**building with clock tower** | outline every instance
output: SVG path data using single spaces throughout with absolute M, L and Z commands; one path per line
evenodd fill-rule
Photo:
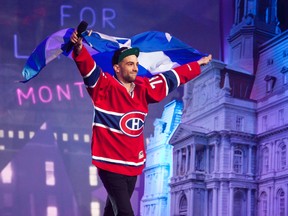
M 216 216 L 272 216 L 276 215 L 288 216 L 288 117 L 288 34 L 287 13 L 288 3 L 284 1 L 268 0 L 264 1 L 254 0 L 236 0 L 234 5 L 235 13 L 233 26 L 231 27 L 228 39 L 229 47 L 229 58 L 224 61 L 213 60 L 210 64 L 202 68 L 202 74 L 186 85 L 183 98 L 184 106 L 181 122 L 178 126 L 170 139 L 170 143 L 173 147 L 173 171 L 170 184 L 171 206 L 171 215 Z

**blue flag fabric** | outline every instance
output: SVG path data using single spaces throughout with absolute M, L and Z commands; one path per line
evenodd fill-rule
M 95 31 L 87 31 L 82 34 L 84 40 L 84 44 L 90 53 L 102 70 L 114 74 L 111 62 L 114 51 L 124 46 L 129 47 L 137 47 L 141 50 L 138 58 L 139 64 L 139 70 L 138 75 L 150 77 L 155 74 L 163 72 L 184 64 L 194 61 L 196 61 L 202 57 L 207 55 L 200 52 L 176 38 L 172 36 L 168 33 L 156 31 L 150 31 L 138 34 L 130 38 L 124 38 L 106 35 Z M 25 80 L 22 82 L 26 82 L 38 75 L 43 68 L 50 62 L 62 54 L 71 58 L 71 53 L 67 53 L 65 51 L 71 35 L 74 29 L 63 29 L 46 38 L 44 41 L 39 44 L 29 57 L 23 69 L 22 74 Z

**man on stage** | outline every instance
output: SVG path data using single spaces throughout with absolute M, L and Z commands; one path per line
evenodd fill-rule
M 114 52 L 112 60 L 112 64 L 115 74 L 113 76 L 108 73 L 103 72 L 82 44 L 82 38 L 77 35 L 76 29 L 71 36 L 70 40 L 74 45 L 72 56 L 80 72 L 92 101 L 94 108 L 94 116 L 91 148 L 92 162 L 98 169 L 98 173 L 108 194 L 104 212 L 104 216 L 133 216 L 134 214 L 130 201 L 138 175 L 142 173 L 146 159 L 146 154 L 144 146 L 144 138 L 143 134 L 144 124 L 148 111 L 148 104 L 159 102 L 179 86 L 186 83 L 200 74 L 200 65 L 205 65 L 211 61 L 211 55 L 202 58 L 196 62 L 192 62 L 178 67 L 172 70 L 156 75 L 151 78 L 141 77 L 137 76 L 138 70 L 138 64 L 139 48 L 133 48 L 123 47 Z

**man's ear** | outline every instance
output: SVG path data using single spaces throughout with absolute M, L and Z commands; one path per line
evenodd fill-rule
M 113 68 L 115 72 L 115 73 L 119 73 L 119 71 L 120 69 L 118 64 L 114 64 L 113 67 Z

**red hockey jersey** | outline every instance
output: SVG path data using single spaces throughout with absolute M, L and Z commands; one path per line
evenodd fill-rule
M 94 105 L 94 114 L 92 138 L 91 144 L 92 162 L 96 167 L 112 172 L 132 176 L 141 174 L 145 164 L 146 158 L 146 153 L 144 147 L 144 139 L 143 132 L 145 119 L 148 112 L 148 104 L 158 102 L 165 98 L 168 94 L 182 84 L 187 82 L 200 74 L 200 67 L 197 62 L 190 63 L 176 68 L 167 72 L 156 75 L 151 78 L 137 77 L 134 83 L 134 89 L 131 95 L 116 77 L 102 71 L 97 65 L 84 46 L 82 50 L 78 56 L 72 55 L 83 78 L 85 85 Z

